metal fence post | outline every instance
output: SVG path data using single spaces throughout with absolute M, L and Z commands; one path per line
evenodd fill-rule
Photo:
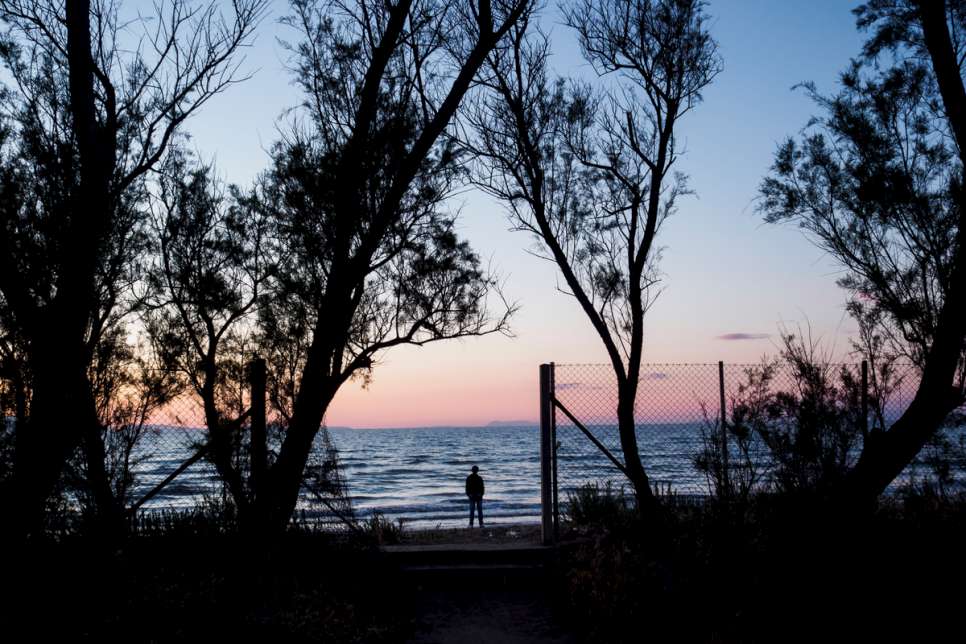
M 554 543 L 559 542 L 559 502 L 558 479 L 558 444 L 557 437 L 556 406 L 554 402 L 556 394 L 555 381 L 555 367 L 554 363 L 550 363 L 550 385 L 551 403 L 550 407 L 551 415 L 551 446 L 552 468 L 552 488 L 553 510 L 553 526 L 554 530 L 553 537 Z
M 729 454 L 727 428 L 727 416 L 724 379 L 724 362 L 719 360 L 718 364 L 719 384 L 720 424 L 722 480 L 722 489 L 718 492 L 725 496 L 730 495 Z
M 542 543 L 549 546 L 553 541 L 553 486 L 552 473 L 553 465 L 552 461 L 554 452 L 552 418 L 553 414 L 552 391 L 552 366 L 548 364 L 542 364 L 539 369 L 540 379 L 540 425 L 541 443 L 541 523 Z
M 250 481 L 252 494 L 257 500 L 260 483 L 261 484 L 266 466 L 267 456 L 266 433 L 266 393 L 267 373 L 265 360 L 261 358 L 255 358 L 250 364 L 251 406 L 251 454 L 251 476 Z
M 861 391 L 862 427 L 863 437 L 868 436 L 868 416 L 869 412 L 868 403 L 868 362 L 864 359 L 861 364 Z

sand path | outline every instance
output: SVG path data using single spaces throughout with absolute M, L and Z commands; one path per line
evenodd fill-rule
M 569 644 L 578 641 L 564 629 L 555 617 L 546 585 L 525 579 L 515 581 L 512 576 L 501 583 L 476 584 L 470 574 L 466 580 L 460 581 L 458 575 L 452 582 L 421 587 L 410 597 L 416 620 L 415 635 L 410 641 L 419 644 Z M 490 526 L 483 530 L 454 529 L 407 533 L 403 541 L 406 546 L 430 550 L 468 547 L 490 552 L 499 558 L 498 551 L 537 546 L 539 542 L 539 526 L 530 525 Z

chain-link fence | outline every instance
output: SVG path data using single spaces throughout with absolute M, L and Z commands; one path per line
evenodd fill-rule
M 122 458 L 131 484 L 127 504 L 131 511 L 150 518 L 151 514 L 191 511 L 207 508 L 216 509 L 231 501 L 226 485 L 218 473 L 210 453 L 210 436 L 201 399 L 197 396 L 183 395 L 169 401 L 153 410 L 138 427 L 126 426 L 110 428 L 106 432 L 108 453 L 114 452 Z M 304 482 L 296 508 L 296 520 L 315 528 L 342 529 L 354 521 L 353 509 L 342 467 L 327 428 L 321 426 L 304 472 Z M 253 447 L 259 443 L 252 440 L 253 418 L 251 410 L 239 408 L 221 417 L 230 434 L 233 468 L 250 481 Z M 262 457 L 267 467 L 271 466 L 284 438 L 284 423 L 268 416 Z M 113 450 L 109 449 L 112 442 L 121 443 Z M 248 398 L 240 398 L 248 405 Z
M 853 465 L 868 434 L 887 430 L 911 402 L 918 385 L 918 372 L 912 365 L 892 363 L 873 368 L 860 364 L 803 364 L 780 360 L 755 364 L 643 364 L 633 414 L 638 451 L 651 485 L 659 493 L 697 499 L 724 491 L 739 495 L 769 489 L 819 485 Z M 554 480 L 561 510 L 565 510 L 568 496 L 583 484 L 594 483 L 629 489 L 629 480 L 621 470 L 624 461 L 618 421 L 619 385 L 610 364 L 558 364 L 551 367 L 556 462 Z M 942 486 L 963 488 L 966 480 L 966 438 L 961 425 L 951 418 L 951 426 L 927 446 L 891 488 L 923 481 Z
M 126 426 L 109 428 L 106 436 L 116 435 L 121 441 L 125 441 L 124 433 L 136 433 L 135 442 L 131 445 L 129 466 L 132 485 L 128 505 L 146 512 L 161 510 L 180 510 L 198 507 L 219 497 L 222 487 L 212 462 L 205 458 L 207 435 L 204 412 L 200 401 L 188 396 L 180 396 L 154 410 L 141 427 Z M 237 430 L 245 432 L 249 429 L 246 424 Z
M 194 518 L 230 519 L 237 504 L 215 466 L 212 437 L 200 392 L 180 373 L 145 370 L 113 387 L 95 388 L 101 441 L 93 442 L 85 437 L 67 461 L 59 483 L 51 499 L 49 529 L 55 531 L 70 530 L 84 514 L 102 512 L 103 492 L 99 498 L 94 481 L 106 479 L 112 506 L 121 508 L 140 526 L 151 529 Z M 254 495 L 253 465 L 260 462 L 263 473 L 271 467 L 284 438 L 285 427 L 278 413 L 266 408 L 264 361 L 256 361 L 245 368 L 250 375 L 253 364 L 260 363 L 260 379 L 240 377 L 235 392 L 220 391 L 210 423 L 217 425 L 232 470 L 243 483 L 241 494 Z M 355 520 L 341 463 L 326 426 L 321 426 L 304 471 L 303 484 L 296 508 L 296 520 L 314 528 L 344 529 Z M 17 426 L 29 422 L 29 405 L 12 414 L 5 403 L 6 422 L 0 435 L 0 458 L 4 477 L 13 471 Z M 103 457 L 104 470 L 91 471 L 90 456 L 93 445 L 95 458 Z

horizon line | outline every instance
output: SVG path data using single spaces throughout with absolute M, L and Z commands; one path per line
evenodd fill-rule
M 446 428 L 462 428 L 469 429 L 503 427 L 526 426 L 539 426 L 539 420 L 519 420 L 501 421 L 497 420 L 484 424 L 460 424 L 446 423 L 426 425 L 372 426 L 360 426 L 339 424 L 337 425 L 326 425 L 327 429 L 371 430 L 392 429 L 423 429 Z

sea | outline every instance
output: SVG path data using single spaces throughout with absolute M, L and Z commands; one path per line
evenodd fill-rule
M 377 511 L 389 519 L 414 528 L 451 527 L 468 523 L 468 505 L 464 489 L 465 479 L 475 464 L 485 482 L 484 521 L 495 524 L 537 522 L 540 515 L 540 432 L 537 426 L 492 427 L 442 427 L 391 429 L 330 429 L 331 440 L 337 448 L 352 503 L 357 515 L 368 516 Z
M 484 517 L 489 525 L 535 523 L 540 518 L 540 431 L 536 425 L 370 429 L 329 428 L 330 441 L 337 451 L 340 472 L 356 519 L 365 520 L 377 514 L 408 529 L 453 528 L 468 524 L 468 505 L 464 492 L 465 478 L 476 464 L 485 482 Z M 638 428 L 639 448 L 652 483 L 663 491 L 699 499 L 709 493 L 709 482 L 693 463 L 704 442 L 701 425 L 692 423 L 665 423 Z M 572 426 L 558 428 L 558 495 L 564 512 L 568 494 L 583 484 L 610 485 L 616 491 L 627 486 L 625 478 L 607 456 Z M 167 428 L 156 433 L 153 447 L 142 450 L 136 470 L 138 485 L 135 496 L 155 486 L 190 456 L 202 431 L 189 428 Z M 210 466 L 202 462 L 190 467 L 143 507 L 147 511 L 189 507 L 219 488 Z M 591 430 L 617 459 L 621 459 L 614 426 L 591 426 Z M 896 484 L 913 476 L 928 476 L 929 464 L 922 458 Z M 308 515 L 327 511 L 306 498 L 299 506 Z M 966 481 L 960 466 L 958 479 Z

